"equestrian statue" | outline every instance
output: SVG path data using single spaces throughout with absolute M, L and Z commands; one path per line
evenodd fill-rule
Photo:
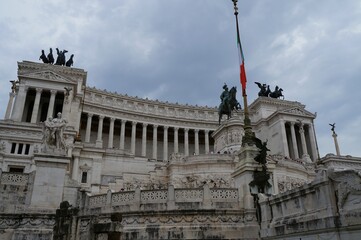
M 242 108 L 239 102 L 237 101 L 236 96 L 237 91 L 236 87 L 232 87 L 229 91 L 227 84 L 224 84 L 223 89 L 224 89 L 221 95 L 220 94 L 221 103 L 218 110 L 219 118 L 219 124 L 220 124 L 222 117 L 223 114 L 227 115 L 227 119 L 230 119 L 232 111 L 236 111 Z

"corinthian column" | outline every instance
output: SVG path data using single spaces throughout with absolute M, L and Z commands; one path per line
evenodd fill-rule
M 48 110 L 47 114 L 47 118 L 48 120 L 51 116 L 52 119 L 54 111 L 54 107 L 55 99 L 57 91 L 55 90 L 51 90 L 50 92 L 51 94 L 49 102 Z
M 145 157 L 146 155 L 146 151 L 147 135 L 147 128 L 148 124 L 147 123 L 143 123 L 142 136 L 142 156 Z
M 179 129 L 180 128 L 176 127 L 174 129 L 174 153 L 178 153 L 179 150 L 178 145 L 178 131 Z
M 108 148 L 111 149 L 113 148 L 113 144 L 114 132 L 114 124 L 115 118 L 111 118 L 110 121 L 109 133 L 108 140 Z
M 36 123 L 37 121 L 39 106 L 41 97 L 42 89 L 40 88 L 36 88 L 36 95 L 33 108 L 31 119 L 31 123 Z
M 195 129 L 195 154 L 198 155 L 199 155 L 199 130 L 197 129 Z
M 294 158 L 297 159 L 299 158 L 297 143 L 295 131 L 294 125 L 296 124 L 293 122 L 291 122 L 290 125 L 291 130 L 292 144 L 294 154 Z
M 166 161 L 168 160 L 168 126 L 164 126 L 163 144 L 163 160 Z
M 209 152 L 209 130 L 205 130 L 205 154 L 208 154 Z
M 88 114 L 87 124 L 86 128 L 85 141 L 85 142 L 89 143 L 90 141 L 91 130 L 92 118 L 93 114 L 89 113 Z
M 121 120 L 121 125 L 120 140 L 120 149 L 124 149 L 125 145 L 125 128 L 126 120 Z
M 187 127 L 185 130 L 184 128 L 184 142 L 185 156 L 188 156 L 189 154 L 189 138 L 188 134 L 189 130 Z
M 9 95 L 9 101 L 8 103 L 6 112 L 5 117 L 4 119 L 7 120 L 5 119 L 10 119 L 10 116 L 13 104 L 14 98 L 16 94 L 14 92 L 10 92 Z
M 153 125 L 153 159 L 157 159 L 157 129 L 158 125 Z
M 96 143 L 96 147 L 101 148 L 102 148 L 103 145 L 101 144 L 103 143 L 102 138 L 103 122 L 104 116 L 99 116 L 98 131 Z
M 13 108 L 12 119 L 15 121 L 19 121 L 19 123 L 22 119 L 22 117 L 24 110 L 25 102 L 27 94 L 28 88 L 29 87 L 21 84 L 17 93 L 14 106 Z
M 310 161 L 310 158 L 307 151 L 307 147 L 305 137 L 305 132 L 303 126 L 304 128 L 304 124 L 301 121 L 300 125 L 300 129 L 299 132 L 301 136 L 302 150 L 303 153 L 302 158 L 303 158 L 307 161 Z
M 134 154 L 135 154 L 135 150 L 136 134 L 136 128 L 137 122 L 132 122 L 131 140 L 131 153 Z

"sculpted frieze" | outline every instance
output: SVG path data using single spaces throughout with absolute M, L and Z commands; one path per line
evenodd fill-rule
M 306 182 L 305 180 L 292 177 L 286 176 L 278 176 L 277 178 L 278 188 L 280 193 L 282 193 L 292 189 L 297 188 L 305 184 L 306 184 Z
M 357 195 L 361 198 L 361 172 L 351 169 L 337 171 L 331 168 L 332 169 L 328 169 L 328 174 L 329 178 L 333 180 L 336 184 L 337 202 L 339 209 L 343 209 L 344 205 L 346 202 L 349 195 Z
M 167 223 L 171 224 L 178 223 L 198 224 L 211 223 L 226 223 L 233 224 L 245 222 L 244 221 L 243 215 L 239 214 L 232 214 L 220 215 L 216 214 L 210 215 L 188 215 L 180 214 L 178 215 L 172 215 L 150 216 L 124 216 L 122 221 L 122 225 L 126 226 L 133 225 L 156 224 L 163 224 Z

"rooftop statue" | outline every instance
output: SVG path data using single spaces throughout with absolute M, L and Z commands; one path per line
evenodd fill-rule
M 41 59 L 43 62 L 44 63 L 49 63 L 49 61 L 45 54 L 44 50 L 40 50 L 42 51 L 41 57 L 40 55 L 39 60 Z
M 269 94 L 270 97 L 273 98 L 278 98 L 283 97 L 284 100 L 284 97 L 282 93 L 283 89 L 278 87 L 279 86 L 276 86 L 274 91 Z
M 70 58 L 66 63 L 65 65 L 68 67 L 71 67 L 73 64 L 73 59 L 74 55 L 73 53 L 70 57 Z
M 222 118 L 222 115 L 225 114 L 227 115 L 227 119 L 231 118 L 231 114 L 233 110 L 237 110 L 242 108 L 236 98 L 236 94 L 237 90 L 236 87 L 232 87 L 231 90 L 228 90 L 228 88 L 227 84 L 224 84 L 223 89 L 224 89 L 221 95 L 220 94 L 221 103 L 218 110 L 219 118 L 219 125 Z
M 271 91 L 270 90 L 270 89 L 269 85 L 265 84 L 262 84 L 258 82 L 255 82 L 260 89 L 260 90 L 258 94 L 258 96 L 261 96 L 268 97 Z
M 12 84 L 11 89 L 13 94 L 14 92 L 15 94 L 18 84 L 19 86 L 19 80 L 12 80 L 10 81 Z
M 337 134 L 335 132 L 335 123 L 331 124 L 328 124 L 331 126 L 331 130 L 333 134 Z
M 53 64 L 54 63 L 54 59 L 52 51 L 52 48 L 49 49 L 50 51 L 47 57 L 50 64 Z
M 58 47 L 57 49 L 56 47 L 57 54 L 57 58 L 55 64 L 54 63 L 54 58 L 52 50 L 52 48 L 50 48 L 49 51 L 50 51 L 48 55 L 46 57 L 44 50 L 41 50 L 42 52 L 41 56 L 39 57 L 39 61 L 40 59 L 44 62 L 42 63 L 47 63 L 57 65 L 71 67 L 73 64 L 73 59 L 74 55 L 73 53 L 68 61 L 66 61 L 65 53 L 69 52 L 67 50 L 59 51 Z
M 266 84 L 262 84 L 258 82 L 255 82 L 260 89 L 258 96 L 267 97 L 276 98 L 280 98 L 284 99 L 284 95 L 282 93 L 283 89 L 276 86 L 274 91 L 273 92 L 270 90 L 270 86 Z
M 66 147 L 64 139 L 64 130 L 66 126 L 67 122 L 66 120 L 62 118 L 62 114 L 60 112 L 57 114 L 57 118 L 49 118 L 44 122 L 43 129 L 43 143 L 45 146 L 45 151 L 49 150 L 50 149 L 59 151 L 64 150 L 65 150 Z

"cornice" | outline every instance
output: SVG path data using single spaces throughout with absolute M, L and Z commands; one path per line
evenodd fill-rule
M 139 103 L 144 104 L 153 105 L 157 105 L 172 108 L 178 108 L 192 110 L 200 110 L 204 111 L 217 112 L 219 108 L 215 107 L 201 106 L 195 105 L 181 104 L 175 103 L 171 103 L 167 101 L 164 102 L 157 99 L 156 100 L 152 100 L 147 98 L 142 98 L 135 96 L 136 97 L 129 96 L 126 94 L 121 94 L 116 92 L 111 92 L 105 89 L 103 90 L 98 89 L 94 87 L 91 87 L 87 86 L 86 89 L 86 93 L 95 93 L 106 96 L 107 97 L 120 99 Z
M 75 80 L 81 79 L 85 83 L 87 75 L 87 72 L 82 69 L 77 68 L 60 66 L 56 65 L 49 64 L 39 63 L 28 61 L 24 61 L 22 62 L 18 62 L 18 75 L 20 76 L 35 72 L 50 71 L 63 75 Z
M 255 110 L 256 109 L 262 105 L 262 104 L 267 105 L 281 106 L 285 108 L 298 107 L 303 109 L 304 107 L 305 109 L 305 105 L 301 104 L 300 102 L 294 101 L 290 101 L 286 100 L 278 99 L 267 97 L 258 97 L 254 102 L 250 104 L 249 109 Z

